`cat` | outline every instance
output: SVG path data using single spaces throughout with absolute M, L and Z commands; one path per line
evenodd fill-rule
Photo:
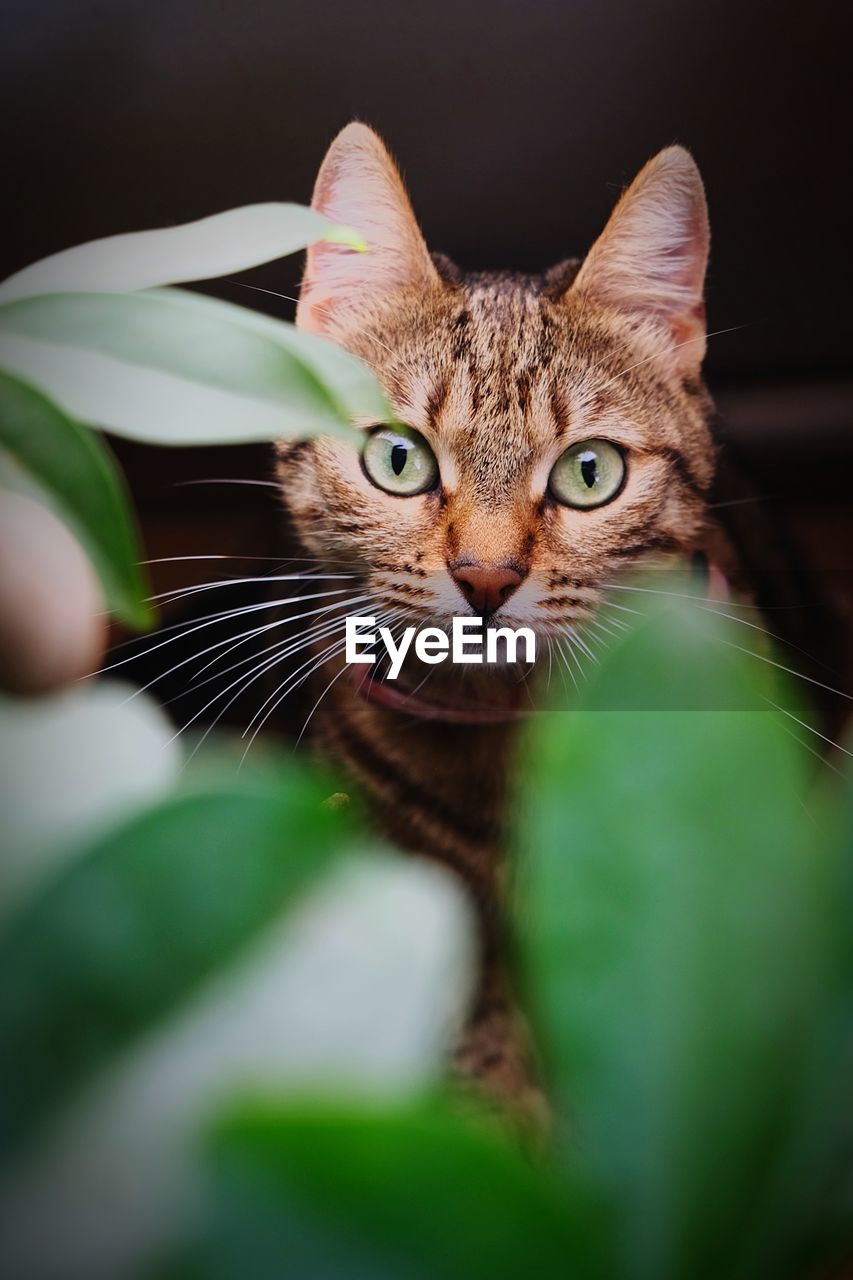
M 710 238 L 703 182 L 690 153 L 675 145 L 655 155 L 621 196 L 605 229 L 582 262 L 569 260 L 536 277 L 503 272 L 466 274 L 426 247 L 396 165 L 375 131 L 353 122 L 334 139 L 319 172 L 311 204 L 334 223 L 355 226 L 368 241 L 368 253 L 322 242 L 309 249 L 296 325 L 344 346 L 375 371 L 402 426 L 364 421 L 365 452 L 327 438 L 280 446 L 278 471 L 283 499 L 304 553 L 333 572 L 345 567 L 368 602 L 356 611 L 397 621 L 448 626 L 453 615 L 479 614 L 496 625 L 533 627 L 546 646 L 566 636 L 580 646 L 582 627 L 613 576 L 651 554 L 704 555 L 733 575 L 732 551 L 708 510 L 716 460 L 711 400 L 700 375 L 706 341 L 703 293 Z M 347 669 L 335 646 L 317 674 L 316 741 L 361 785 L 385 834 L 401 848 L 436 858 L 460 874 L 474 898 L 483 927 L 483 974 L 479 997 L 457 1056 L 457 1069 L 497 1096 L 512 1099 L 536 1093 L 535 1066 L 503 972 L 501 945 L 507 794 L 525 684 L 514 667 L 406 669 L 394 685 Z

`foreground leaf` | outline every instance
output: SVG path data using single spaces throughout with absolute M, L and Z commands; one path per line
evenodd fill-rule
M 207 1246 L 198 1274 L 228 1280 L 250 1275 L 256 1280 L 289 1275 L 324 1280 L 340 1277 L 391 1280 L 508 1280 L 527 1274 L 541 1280 L 587 1280 L 607 1274 L 589 1240 L 593 1224 L 563 1188 L 495 1133 L 475 1126 L 435 1106 L 353 1110 L 294 1102 L 289 1105 L 248 1106 L 221 1124 L 210 1147 L 211 1185 Z
M 0 931 L 0 1143 L 6 1156 L 34 1133 L 51 1109 L 106 1058 L 189 995 L 196 984 L 229 959 L 330 861 L 342 841 L 342 815 L 322 806 L 324 789 L 317 780 L 294 770 L 280 783 L 226 783 L 215 790 L 176 797 L 107 835 L 10 920 Z
M 336 227 L 313 210 L 293 203 L 266 203 L 234 209 L 179 226 L 107 237 L 62 251 L 21 270 L 0 285 L 0 302 L 64 291 L 127 292 L 183 281 L 213 278 L 284 257 L 323 239 L 361 251 L 366 247 L 360 235 L 350 228 Z
M 826 783 L 820 801 L 820 843 L 815 853 L 826 866 L 831 902 L 823 914 L 822 927 L 837 956 L 837 982 L 827 984 L 823 1012 L 813 1033 L 811 1061 L 797 1103 L 791 1110 L 786 1145 L 751 1230 L 739 1279 L 748 1280 L 763 1269 L 775 1279 L 788 1268 L 791 1275 L 815 1274 L 828 1275 L 847 1275 L 853 1258 L 853 979 L 853 778 L 848 776 L 840 786 L 834 776 Z
M 139 1274 L 140 1266 L 191 1233 L 200 1196 L 197 1143 L 224 1097 L 303 1087 L 366 1099 L 408 1098 L 436 1082 L 459 1021 L 471 966 L 474 934 L 463 891 L 450 874 L 427 862 L 395 856 L 351 859 L 338 867 L 291 910 L 278 916 L 239 957 L 129 1051 L 94 1076 L 17 1175 L 0 1186 L 0 1251 L 10 1275 L 61 1275 L 64 1280 L 94 1280 Z
M 614 1218 L 622 1277 L 648 1280 L 733 1276 L 771 1186 L 812 1066 L 812 1047 L 837 993 L 839 910 L 831 860 L 815 843 L 803 757 L 777 714 L 729 708 L 768 704 L 743 656 L 726 676 L 714 628 L 674 611 L 658 619 L 621 647 L 603 666 L 590 700 L 610 709 L 539 716 L 530 738 L 529 781 L 517 834 L 524 889 L 520 925 L 525 974 L 561 1119 L 565 1164 L 584 1180 Z M 669 692 L 692 708 L 710 681 L 714 710 L 635 711 L 611 709 L 648 675 L 651 664 Z M 665 662 L 648 660 L 654 649 L 665 654 Z
M 176 288 L 152 291 L 155 297 L 167 297 L 176 306 L 181 305 L 200 315 L 207 310 L 212 316 L 252 330 L 276 343 L 305 365 L 324 386 L 342 415 L 350 422 L 356 418 L 383 421 L 392 416 L 391 408 L 378 381 L 363 362 L 338 345 L 322 337 L 296 328 L 294 324 L 264 315 L 256 311 Z
M 375 380 L 352 356 L 313 336 L 300 334 L 282 322 L 247 322 L 242 309 L 208 299 L 166 290 L 139 294 L 71 294 L 47 296 L 0 306 L 0 363 L 44 387 L 71 412 L 86 422 L 147 442 L 175 445 L 274 439 L 291 435 L 336 434 L 352 439 L 350 426 L 355 416 L 387 417 L 387 406 Z
M 129 687 L 113 681 L 98 681 L 35 700 L 0 699 L 0 811 L 3 815 L 3 847 L 0 856 L 0 915 L 5 916 L 76 851 L 76 844 L 114 826 L 136 811 L 157 801 L 176 784 L 183 755 L 171 724 L 153 698 L 131 696 Z
M 37 390 L 0 370 L 0 447 L 6 450 L 38 483 L 85 548 L 101 580 L 110 609 L 127 624 L 140 628 L 149 626 L 155 617 L 145 598 L 146 590 L 139 564 L 142 557 L 133 524 L 124 482 L 105 445 L 90 431 L 66 415 Z

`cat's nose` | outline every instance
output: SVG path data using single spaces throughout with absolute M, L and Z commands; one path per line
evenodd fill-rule
M 451 575 L 466 599 L 475 611 L 481 614 L 489 614 L 498 609 L 522 583 L 524 575 L 512 568 L 500 566 L 485 566 L 468 562 L 449 566 Z

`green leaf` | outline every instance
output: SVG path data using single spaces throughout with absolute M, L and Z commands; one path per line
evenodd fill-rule
M 754 662 L 719 644 L 718 620 L 673 609 L 658 617 L 602 662 L 590 700 L 599 710 L 538 716 L 528 742 L 529 775 L 515 844 L 523 876 L 519 927 L 524 976 L 547 1061 L 566 1166 L 584 1180 L 612 1218 L 620 1252 L 620 1275 L 628 1280 L 733 1276 L 759 1207 L 768 1192 L 811 1066 L 812 1044 L 834 995 L 839 909 L 827 858 L 815 847 L 807 771 L 780 715 L 742 708 L 767 705 Z M 669 705 L 714 706 L 723 710 L 633 710 L 632 691 L 652 685 L 673 695 Z
M 150 626 L 155 615 L 146 601 L 147 590 L 139 564 L 142 559 L 123 479 L 107 448 L 92 432 L 71 419 L 34 388 L 0 371 L 0 445 L 36 480 L 87 551 L 99 575 L 111 611 L 130 625 L 141 629 Z
M 268 321 L 225 303 L 176 291 L 163 290 L 137 294 L 63 294 L 31 299 L 0 306 L 0 363 L 44 387 L 75 416 L 119 434 L 149 442 L 174 445 L 257 440 L 327 433 L 354 439 L 350 425 L 355 417 L 387 418 L 388 406 L 375 378 L 351 355 L 312 335 L 302 334 L 283 322 Z
M 390 855 L 342 859 L 291 911 L 272 922 L 238 958 L 140 1042 L 90 1079 L 26 1163 L 24 1174 L 0 1185 L 0 1237 L 7 1271 L 14 1275 L 133 1276 L 153 1253 L 188 1235 L 187 1207 L 198 1203 L 201 1177 L 195 1156 L 199 1135 L 226 1098 L 256 1091 L 306 1089 L 351 1098 L 414 1098 L 440 1075 L 459 1024 L 460 999 L 475 953 L 474 932 L 463 890 L 450 873 L 423 860 Z
M 296 204 L 268 203 L 237 208 L 180 226 L 113 236 L 70 248 L 24 268 L 0 285 L 0 302 L 68 291 L 101 292 L 126 292 L 179 282 L 222 276 L 289 255 L 322 238 L 363 252 L 366 246 L 359 233 L 350 228 L 337 227 L 311 209 Z
M 591 1223 L 580 1205 L 543 1169 L 538 1168 L 498 1134 L 431 1105 L 356 1110 L 294 1101 L 288 1105 L 248 1105 L 220 1124 L 210 1147 L 211 1195 L 207 1213 L 208 1237 L 201 1274 L 220 1280 L 249 1276 L 256 1280 L 283 1276 L 359 1280 L 513 1280 L 524 1274 L 543 1280 L 585 1280 L 608 1274 L 589 1241 Z
M 828 905 L 822 918 L 823 941 L 837 958 L 821 1002 L 821 1015 L 813 1033 L 811 1061 L 796 1106 L 792 1106 L 786 1146 L 750 1232 L 751 1237 L 740 1275 L 746 1280 L 763 1271 L 775 1278 L 787 1272 L 798 1278 L 804 1274 L 841 1274 L 841 1264 L 849 1262 L 853 1239 L 853 952 L 853 780 L 849 775 L 839 787 L 832 778 L 825 782 L 817 811 L 820 827 L 815 853 L 825 869 Z
M 226 962 L 330 863 L 345 828 L 343 815 L 322 805 L 326 790 L 317 779 L 291 768 L 276 786 L 257 778 L 171 799 L 97 841 L 38 896 L 26 904 L 0 931 L 0 1142 L 7 1155 L 35 1132 L 47 1114 L 106 1058 L 187 997 L 200 981 Z
M 793 703 L 792 688 L 783 670 L 773 665 L 766 644 L 767 635 L 756 621 L 754 612 L 706 598 L 696 576 L 677 567 L 631 577 L 612 591 L 610 604 L 628 605 L 633 615 L 627 637 L 608 640 L 602 661 L 592 665 L 576 705 L 591 710 L 762 711 L 781 703 L 787 707 Z M 605 621 L 614 621 L 605 604 Z
M 5 916 L 76 852 L 76 846 L 158 800 L 177 783 L 182 761 L 182 741 L 175 738 L 173 724 L 152 697 L 131 695 L 128 686 L 112 680 L 97 680 L 34 699 L 0 698 L 0 811 L 3 815 L 3 846 L 0 861 L 0 916 Z
M 381 386 L 363 362 L 336 344 L 322 337 L 297 329 L 293 324 L 266 316 L 258 312 L 180 289 L 154 290 L 154 296 L 166 296 L 176 305 L 183 305 L 200 315 L 205 307 L 220 320 L 226 319 L 269 338 L 306 365 L 323 384 L 346 419 L 360 418 L 383 422 L 393 415 Z

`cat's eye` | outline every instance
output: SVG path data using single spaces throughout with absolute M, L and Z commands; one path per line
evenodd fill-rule
M 626 466 L 623 454 L 615 445 L 603 440 L 591 439 L 572 446 L 563 453 L 552 469 L 549 480 L 549 489 L 555 499 L 565 505 L 576 508 L 589 509 L 603 505 L 616 497 L 623 487 L 626 476 Z
M 438 478 L 438 467 L 435 457 L 424 439 L 416 432 L 401 426 L 381 426 L 370 433 L 365 444 L 362 456 L 364 471 L 375 486 L 389 493 L 400 496 L 411 496 L 422 493 L 434 487 Z

